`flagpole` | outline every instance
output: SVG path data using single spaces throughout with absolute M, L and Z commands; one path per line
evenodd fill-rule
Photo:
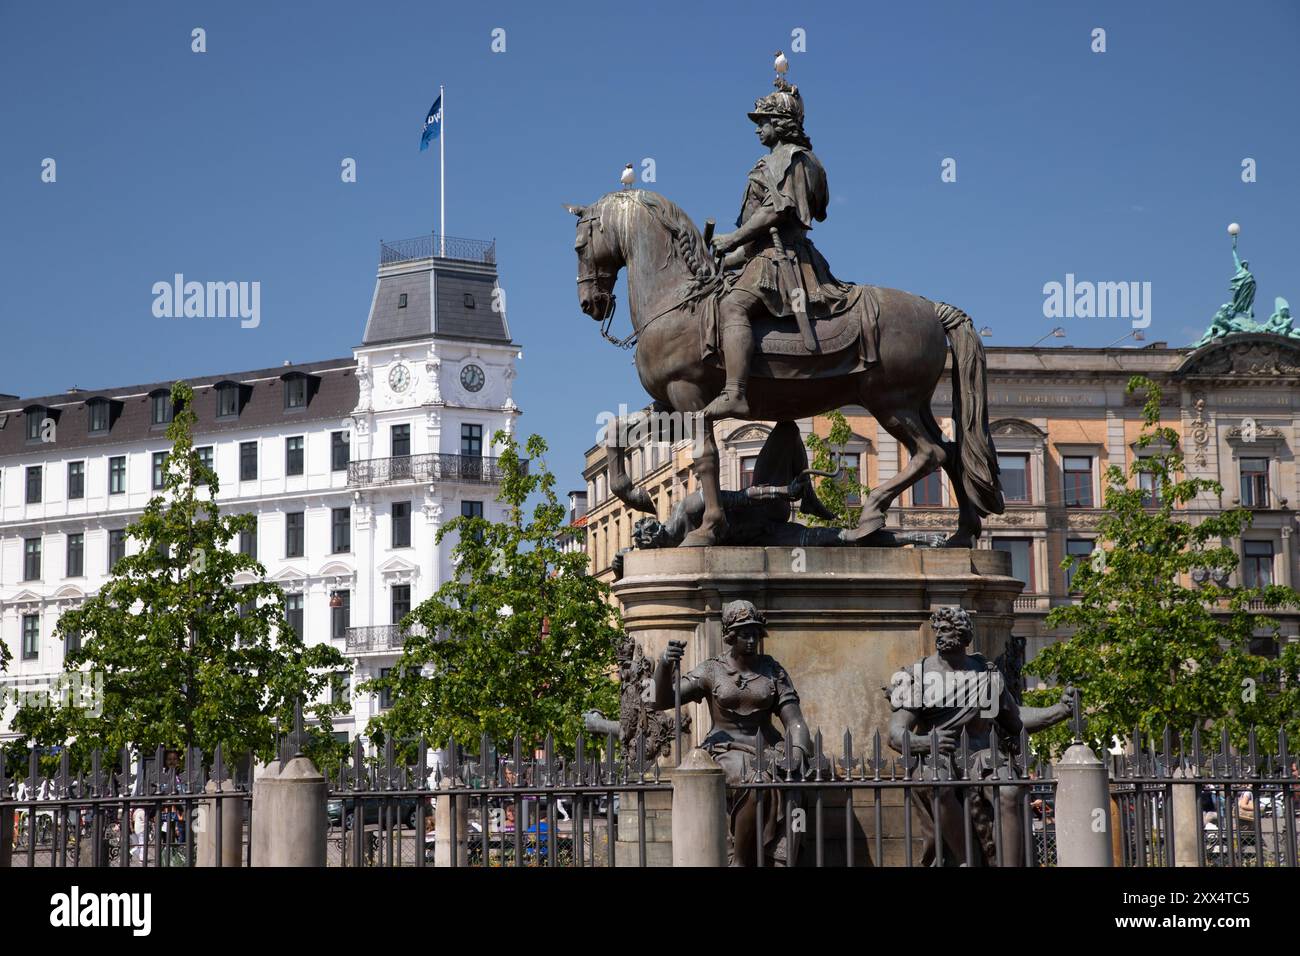
M 441 113 L 439 135 L 439 233 L 439 257 L 445 258 L 445 121 L 445 93 L 443 88 L 440 84 Z

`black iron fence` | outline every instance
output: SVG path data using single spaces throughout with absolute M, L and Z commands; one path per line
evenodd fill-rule
M 26 772 L 10 779 L 0 759 L 0 818 L 8 843 L 0 848 L 0 864 L 22 867 L 188 867 L 198 865 L 201 835 L 206 832 L 214 850 L 206 864 L 220 866 L 223 829 L 227 816 L 242 818 L 242 865 L 250 864 L 251 845 L 248 836 L 252 818 L 252 801 L 246 776 L 252 758 L 245 758 L 241 768 L 229 766 L 219 747 L 211 763 L 205 764 L 201 752 L 158 749 L 152 756 L 127 751 L 106 757 L 100 750 L 93 751 L 86 766 L 74 772 L 67 750 L 57 755 L 58 770 L 44 773 L 41 762 L 52 756 L 34 748 L 29 750 Z M 237 814 L 213 811 L 231 801 L 239 801 L 244 812 Z M 209 781 L 229 781 L 221 793 L 204 793 Z

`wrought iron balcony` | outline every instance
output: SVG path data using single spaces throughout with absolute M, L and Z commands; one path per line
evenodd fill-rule
M 348 466 L 348 484 L 353 485 L 377 485 L 410 482 L 463 481 L 481 483 L 496 483 L 502 481 L 504 475 L 497 458 L 465 455 L 431 453 L 404 457 L 372 459 L 350 462 Z M 526 469 L 527 461 L 522 463 Z
M 403 628 L 399 625 L 379 625 L 373 626 L 347 628 L 345 636 L 346 654 L 357 654 L 400 650 L 406 638 L 412 634 L 421 635 L 425 633 L 421 625 L 416 625 L 411 628 Z
M 472 239 L 428 234 L 408 239 L 389 241 L 380 241 L 380 265 L 423 259 L 436 258 L 448 259 L 492 265 L 496 263 L 495 254 L 495 241 Z

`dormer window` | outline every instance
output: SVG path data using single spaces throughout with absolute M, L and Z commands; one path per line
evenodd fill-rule
M 26 438 L 29 442 L 41 440 L 43 423 L 47 415 L 47 408 L 38 405 L 25 408 Z
M 301 372 L 293 371 L 280 376 L 284 383 L 284 407 L 286 411 L 300 411 L 307 407 L 315 391 L 319 378 Z
M 408 301 L 408 293 L 400 293 L 398 300 L 398 308 L 403 309 L 407 307 Z
M 89 417 L 88 430 L 91 435 L 106 434 L 110 430 L 112 421 L 113 405 L 109 400 L 100 398 L 88 401 L 88 413 Z
M 215 386 L 216 398 L 216 418 L 221 419 L 228 419 L 237 418 L 241 411 L 245 400 L 244 387 L 238 383 L 228 381 L 219 383 Z
M 170 423 L 174 416 L 174 408 L 169 389 L 160 389 L 150 393 L 151 413 L 151 422 L 153 426 L 161 426 Z
M 464 307 L 467 309 L 476 309 L 476 302 L 472 293 L 465 293 L 463 297 Z

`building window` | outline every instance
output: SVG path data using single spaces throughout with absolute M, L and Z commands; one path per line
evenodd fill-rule
M 290 594 L 285 596 L 285 613 L 290 628 L 299 639 L 303 638 L 304 617 L 303 610 L 303 596 L 299 594 Z
M 378 704 L 379 710 L 387 710 L 391 708 L 392 704 L 392 696 L 391 689 L 385 686 L 380 690 Z M 393 668 L 390 667 L 386 668 L 381 668 L 379 673 L 381 679 L 387 679 Z
M 1005 552 L 1011 555 L 1011 576 L 1025 583 L 1025 590 L 1031 592 L 1035 591 L 1032 566 L 1032 543 L 1030 539 L 1003 538 L 995 538 L 992 543 L 993 550 Z
M 152 456 L 152 477 L 151 486 L 153 490 L 161 490 L 165 487 L 166 467 L 168 452 L 155 452 Z
M 1272 541 L 1245 540 L 1243 544 L 1242 576 L 1244 586 L 1251 588 L 1261 588 L 1274 583 L 1274 549 Z
M 409 585 L 394 585 L 391 589 L 391 623 L 398 626 L 411 611 L 411 589 Z
M 39 616 L 34 614 L 22 615 L 22 657 L 24 661 L 37 659 L 39 655 Z
M 1028 503 L 1031 499 L 1031 489 L 1028 463 L 1029 459 L 1027 455 L 998 455 L 998 464 L 1001 475 L 1001 484 L 1005 500 L 1011 502 Z
M 347 431 L 331 432 L 331 471 L 346 471 L 349 463 L 349 437 Z
M 461 424 L 461 456 L 476 457 L 482 457 L 482 426 L 477 424 Z
M 231 384 L 220 386 L 216 389 L 217 397 L 217 418 L 233 418 L 238 416 L 239 410 L 239 386 Z
M 67 536 L 66 557 L 66 577 L 84 577 L 84 533 L 74 533 Z
M 200 462 L 207 472 L 214 474 L 213 457 L 213 446 L 202 446 L 195 449 Z M 195 475 L 195 485 L 204 485 L 208 484 L 208 475 L 205 473 L 200 473 Z
M 126 456 L 116 456 L 109 459 L 109 495 L 125 493 L 126 477 Z
M 1066 544 L 1066 556 L 1080 559 L 1077 563 L 1068 566 L 1065 570 L 1066 592 L 1075 593 L 1073 585 L 1074 578 L 1080 564 L 1088 560 L 1094 549 L 1094 542 L 1084 539 L 1067 539 Z
M 304 377 L 296 376 L 285 380 L 285 409 L 298 409 L 305 408 L 307 404 L 307 390 L 308 380 Z
M 400 293 L 398 301 L 398 308 L 403 309 L 407 307 L 408 301 L 408 293 Z
M 33 581 L 41 579 L 41 538 L 32 538 L 24 540 L 24 548 L 23 581 Z
M 43 474 L 42 465 L 27 466 L 25 474 L 26 482 L 26 494 L 25 499 L 28 504 L 40 503 L 42 499 L 42 484 Z
M 257 530 L 255 522 L 251 530 L 241 530 L 239 534 L 239 553 L 255 559 L 257 558 Z
M 912 497 L 914 506 L 942 507 L 943 503 L 942 482 L 942 472 L 936 469 L 912 486 Z
M 82 643 L 82 633 L 77 630 L 66 631 L 64 638 L 64 653 L 65 657 L 77 652 L 81 649 Z
M 1265 458 L 1242 458 L 1240 464 L 1241 504 L 1246 507 L 1264 508 L 1269 506 L 1269 460 Z
M 392 457 L 406 457 L 410 455 L 410 424 L 393 425 L 390 430 L 391 436 L 391 451 Z
M 834 455 L 834 464 L 840 471 L 839 481 L 845 488 L 845 496 L 844 503 L 848 506 L 856 506 L 861 504 L 860 455 L 855 453 L 847 452 L 841 452 Z
M 472 293 L 464 293 L 463 302 L 466 309 L 476 309 L 476 300 Z
M 124 529 L 113 529 L 108 531 L 108 567 L 110 574 L 118 562 L 124 558 L 126 553 L 126 533 Z
M 740 490 L 747 489 L 753 485 L 753 478 L 754 470 L 757 460 L 757 456 L 748 456 L 740 458 Z
M 393 502 L 391 511 L 392 533 L 391 548 L 405 548 L 410 547 L 411 539 L 411 506 L 409 502 Z
M 481 501 L 463 500 L 461 510 L 462 517 L 471 518 L 484 518 L 484 503 Z
M 25 414 L 26 432 L 26 437 L 28 441 L 41 441 L 42 425 L 46 412 L 44 408 L 37 407 L 28 410 Z
M 84 461 L 68 462 L 67 481 L 67 499 L 79 499 L 84 498 Z
M 257 442 L 241 442 L 239 446 L 240 452 L 240 481 L 257 480 Z
M 350 551 L 350 507 L 332 509 L 331 536 L 331 549 L 333 553 L 341 553 Z
M 94 434 L 100 434 L 108 432 L 110 427 L 111 407 L 107 401 L 97 400 L 89 403 L 89 433 Z
M 1093 458 L 1086 456 L 1063 456 L 1064 490 L 1064 507 L 1077 507 L 1088 508 L 1094 506 L 1093 485 Z
M 330 704 L 347 704 L 352 702 L 352 671 L 335 671 L 330 684 Z
M 237 610 L 237 614 L 240 619 L 244 619 L 249 617 L 254 614 L 257 604 L 255 599 L 239 602 Z M 245 642 L 241 634 L 240 643 Z
M 172 421 L 174 414 L 174 409 L 170 394 L 160 392 L 151 396 L 151 421 L 153 425 L 164 425 Z
M 286 475 L 291 476 L 301 476 L 304 472 L 304 440 L 303 436 L 286 437 Z
M 302 557 L 304 553 L 304 512 L 291 512 L 286 514 L 286 536 L 285 549 L 286 557 Z
M 1142 502 L 1144 507 L 1158 507 L 1160 503 L 1160 493 L 1157 475 L 1150 472 L 1143 471 L 1138 473 L 1139 488 L 1142 493 Z
M 347 629 L 350 625 L 350 591 L 343 590 L 332 593 L 341 599 L 341 605 L 337 607 L 331 607 L 331 637 L 335 639 L 345 639 Z

